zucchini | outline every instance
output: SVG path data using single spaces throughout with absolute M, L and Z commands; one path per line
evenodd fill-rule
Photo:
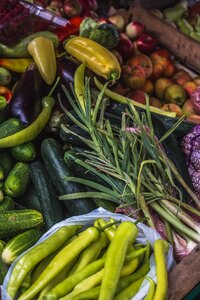
M 3 169 L 4 173 L 4 177 L 6 178 L 12 169 L 14 164 L 13 159 L 10 154 L 6 151 L 1 151 L 0 154 L 0 167 Z
M 40 227 L 44 225 L 44 222 L 43 217 L 41 213 L 35 210 L 31 209 L 26 209 L 22 210 L 12 210 L 4 212 L 0 214 L 0 238 L 7 238 L 16 235 L 29 229 L 36 228 Z
M 26 191 L 30 182 L 30 168 L 29 164 L 20 162 L 17 162 L 9 174 L 5 182 L 4 186 L 4 190 L 6 194 L 6 195 L 16 198 L 24 194 Z
M 14 147 L 10 149 L 11 154 L 17 161 L 24 162 L 30 162 L 34 160 L 36 156 L 36 149 L 35 145 L 31 142 L 27 142 L 29 143 L 22 144 Z
M 18 132 L 24 128 L 24 124 L 18 119 L 16 118 L 11 118 L 0 124 L 0 139 L 8 136 Z
M 63 202 L 59 201 L 53 185 L 43 163 L 39 161 L 36 161 L 31 164 L 31 176 L 32 182 L 35 188 L 40 204 L 41 209 L 45 222 L 47 229 L 51 227 L 56 223 L 62 221 L 64 218 L 64 211 Z
M 39 200 L 36 192 L 32 184 L 31 183 L 28 189 L 25 194 L 24 193 L 22 197 L 17 198 L 17 202 L 23 206 L 27 208 L 31 208 L 37 210 L 41 212 L 41 208 Z
M 0 204 L 0 213 L 2 213 L 9 210 L 13 210 L 15 206 L 14 201 L 11 197 L 5 196 L 3 200 Z
M 57 141 L 51 138 L 47 138 L 42 142 L 41 147 L 41 155 L 45 164 L 46 168 L 51 179 L 59 196 L 61 195 L 74 193 L 81 192 L 85 191 L 84 187 L 76 183 L 67 181 L 66 177 L 75 175 L 70 171 L 67 167 L 63 159 L 63 152 L 61 147 Z M 63 200 L 64 204 L 71 215 L 79 215 L 87 213 L 91 211 L 97 207 L 91 199 L 76 199 L 78 200 L 67 201 Z
M 30 229 L 14 237 L 7 243 L 2 252 L 2 259 L 4 263 L 10 265 L 18 256 L 31 247 L 37 242 L 42 235 L 43 233 L 41 230 L 37 229 Z

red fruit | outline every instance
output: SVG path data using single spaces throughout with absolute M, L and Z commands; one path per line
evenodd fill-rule
M 145 30 L 145 28 L 144 24 L 141 23 L 136 21 L 133 21 L 126 26 L 126 30 L 125 30 L 127 35 L 130 39 L 134 40 L 143 34 Z
M 78 1 L 72 0 L 65 0 L 63 6 L 63 12 L 65 16 L 69 18 L 73 17 L 78 16 L 82 13 L 82 7 Z
M 175 82 L 176 83 L 182 86 L 187 82 L 192 80 L 192 77 L 191 76 L 186 70 L 182 69 L 180 70 L 179 70 L 173 75 L 173 79 Z
M 143 54 L 138 54 L 140 55 L 137 55 L 130 57 L 127 63 L 127 64 L 131 66 L 134 65 L 140 66 L 140 67 L 144 69 L 146 78 L 149 78 L 151 76 L 153 69 L 153 67 L 151 59 L 147 56 Z
M 116 48 L 115 46 L 115 50 L 117 50 L 121 55 L 124 60 L 127 60 L 130 56 L 134 55 L 134 51 L 132 43 L 130 39 L 124 34 L 120 34 L 120 39 L 118 44 Z
M 127 98 L 128 98 L 135 101 L 140 103 L 142 104 L 146 104 L 146 100 L 144 91 L 140 89 L 139 89 L 132 91 L 127 94 Z
M 182 107 L 182 111 L 184 115 L 185 113 L 186 117 L 187 117 L 191 115 L 194 115 L 195 113 L 194 105 L 192 99 L 187 99 L 189 100 L 186 100 Z
M 152 35 L 144 33 L 145 34 L 143 34 L 138 38 L 136 42 L 137 42 L 137 46 L 140 51 L 145 54 L 150 54 L 156 49 L 157 45 L 157 41 Z
M 197 84 L 193 81 L 190 81 L 186 82 L 183 86 L 183 87 L 187 93 L 189 97 L 190 97 L 195 90 L 196 90 L 197 86 Z
M 127 87 L 131 89 L 139 89 L 143 87 L 146 79 L 145 73 L 144 69 L 138 66 L 132 66 L 126 65 L 122 67 L 122 71 L 121 76 L 123 84 Z

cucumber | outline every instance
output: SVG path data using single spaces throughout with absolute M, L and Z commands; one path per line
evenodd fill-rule
M 4 279 L 8 271 L 8 266 L 6 266 L 3 262 L 1 258 L 0 259 L 0 285 L 2 285 L 4 281 Z
M 17 162 L 9 174 L 5 182 L 4 189 L 6 195 L 16 198 L 24 194 L 26 191 L 30 182 L 30 168 L 29 164 L 20 162 Z
M 2 240 L 0 240 L 0 256 L 2 254 L 3 250 L 5 247 L 6 246 L 6 242 L 5 242 Z
M 0 180 L 3 180 L 5 175 L 4 172 L 3 168 L 0 166 Z
M 86 189 L 77 183 L 70 182 L 65 179 L 69 176 L 75 176 L 67 167 L 63 159 L 63 152 L 61 147 L 57 141 L 51 138 L 47 138 L 42 142 L 41 147 L 41 155 L 45 164 L 46 168 L 51 179 L 59 196 L 61 195 L 73 193 L 82 192 Z M 63 200 L 64 204 L 71 215 L 79 215 L 87 213 L 91 211 L 97 207 L 91 199 L 78 199 L 76 200 L 68 201 Z
M 4 193 L 1 189 L 0 191 L 0 203 L 3 202 L 4 198 Z
M 34 160 L 36 156 L 36 148 L 32 142 L 29 142 L 27 143 L 13 147 L 10 151 L 12 156 L 18 161 L 23 162 L 30 162 Z
M 0 190 L 3 190 L 4 186 L 4 181 L 0 181 Z
M 6 151 L 1 151 L 0 154 L 0 167 L 3 169 L 4 173 L 4 177 L 6 178 L 12 169 L 14 164 L 13 159 L 10 154 Z
M 6 117 L 3 111 L 2 113 L 0 110 L 0 124 L 1 124 L 6 121 Z
M 17 202 L 23 206 L 27 208 L 31 208 L 37 210 L 41 212 L 41 208 L 39 200 L 36 192 L 32 184 L 31 183 L 28 189 L 25 194 L 24 193 L 22 197 L 17 198 Z
M 61 140 L 65 143 L 68 143 L 74 146 L 82 147 L 87 148 L 89 147 L 82 141 L 80 137 L 82 137 L 90 140 L 91 138 L 89 134 L 78 126 L 79 125 L 74 125 L 69 127 L 70 130 L 78 135 L 79 136 L 76 136 L 70 133 L 66 133 L 61 127 L 60 132 L 60 136 Z
M 11 118 L 0 124 L 0 138 L 3 138 L 13 134 L 16 133 L 24 128 L 24 124 L 18 119 L 16 118 Z
M 64 218 L 64 211 L 63 202 L 59 201 L 53 185 L 51 180 L 47 172 L 43 163 L 39 161 L 36 161 L 31 164 L 31 178 L 37 194 L 40 204 L 41 209 L 45 222 L 47 229 L 51 227 L 56 223 L 62 221 Z
M 44 222 L 43 217 L 41 213 L 35 210 L 31 209 L 25 209 L 23 210 L 12 210 L 4 212 L 0 214 L 0 239 L 3 238 L 7 238 L 16 235 L 29 229 L 36 228 L 38 228 L 44 225 Z
M 0 204 L 0 213 L 2 213 L 9 210 L 13 210 L 15 206 L 14 201 L 11 197 L 5 196 L 3 200 Z
M 30 229 L 14 237 L 7 243 L 2 252 L 2 258 L 3 262 L 9 265 L 21 254 L 28 249 L 34 245 L 39 239 L 42 235 L 43 233 L 41 230 L 37 229 Z
M 109 185 L 106 181 L 102 179 L 97 175 L 93 172 L 83 167 L 80 163 L 80 161 L 84 161 L 83 156 L 83 154 L 81 157 L 81 153 L 78 153 L 78 154 L 73 150 L 69 150 L 65 152 L 64 156 L 64 160 L 68 168 L 78 177 L 84 178 L 101 184 L 107 186 L 105 187 L 109 187 Z M 95 168 L 92 167 L 90 168 L 95 170 Z

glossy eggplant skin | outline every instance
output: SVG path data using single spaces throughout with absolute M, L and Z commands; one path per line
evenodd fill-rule
M 57 60 L 57 77 L 58 75 L 61 79 L 61 84 L 65 86 L 72 97 L 73 99 L 73 94 L 71 90 L 71 83 L 73 86 L 74 80 L 74 75 L 77 68 L 80 64 L 80 62 L 79 62 L 74 59 L 68 58 L 65 56 L 62 57 L 58 59 Z M 85 74 L 87 77 L 91 79 L 90 86 L 91 84 L 91 87 L 95 86 L 93 82 L 93 79 L 94 75 L 90 70 L 86 69 Z M 59 88 L 59 94 L 60 92 L 62 97 L 63 93 L 61 93 L 60 85 L 59 84 L 57 91 Z
M 70 86 L 70 82 L 71 83 L 73 84 L 74 80 L 74 75 L 77 68 L 79 64 L 79 63 L 75 61 L 64 56 L 58 59 L 57 60 L 57 76 L 60 76 L 61 79 L 61 83 L 66 86 L 67 90 Z
M 47 95 L 49 88 L 42 78 L 37 68 L 32 63 L 22 75 L 14 90 L 13 95 L 9 104 L 9 112 L 11 116 L 19 118 L 23 123 L 28 124 L 32 123 L 41 111 L 42 107 L 41 101 L 43 97 Z

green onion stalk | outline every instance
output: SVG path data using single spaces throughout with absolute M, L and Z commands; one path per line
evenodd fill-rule
M 85 104 L 84 109 L 74 91 L 72 85 L 73 98 L 64 85 L 62 88 L 76 115 L 70 113 L 62 103 L 60 95 L 58 95 L 60 105 L 65 113 L 70 119 L 90 136 L 90 139 L 80 136 L 68 128 L 65 124 L 61 124 L 62 130 L 75 136 L 82 140 L 85 145 L 89 148 L 81 153 L 77 153 L 77 158 L 75 162 L 83 167 L 86 173 L 89 172 L 95 174 L 101 180 L 97 183 L 89 179 L 74 177 L 67 178 L 68 181 L 77 182 L 87 187 L 87 192 L 82 192 L 60 196 L 59 199 L 72 201 L 79 198 L 96 198 L 111 202 L 116 206 L 116 212 L 122 211 L 129 212 L 129 216 L 140 217 L 148 217 L 148 226 L 156 228 L 152 211 L 157 213 L 163 221 L 166 233 L 166 238 L 172 243 L 176 243 L 177 250 L 178 233 L 188 244 L 190 240 L 193 245 L 200 242 L 200 224 L 190 216 L 191 213 L 199 218 L 200 214 L 197 208 L 200 208 L 200 203 L 196 196 L 183 179 L 176 168 L 167 156 L 162 146 L 162 142 L 178 127 L 184 118 L 180 119 L 159 141 L 156 137 L 153 126 L 147 97 L 147 102 L 146 111 L 138 112 L 133 105 L 128 102 L 125 110 L 122 114 L 121 121 L 121 125 L 118 126 L 105 118 L 105 110 L 108 99 L 104 95 L 107 83 L 99 93 L 94 105 L 91 94 L 90 79 L 85 78 L 85 91 L 84 98 Z M 184 202 L 182 192 L 180 186 L 186 191 L 194 203 L 194 207 Z

